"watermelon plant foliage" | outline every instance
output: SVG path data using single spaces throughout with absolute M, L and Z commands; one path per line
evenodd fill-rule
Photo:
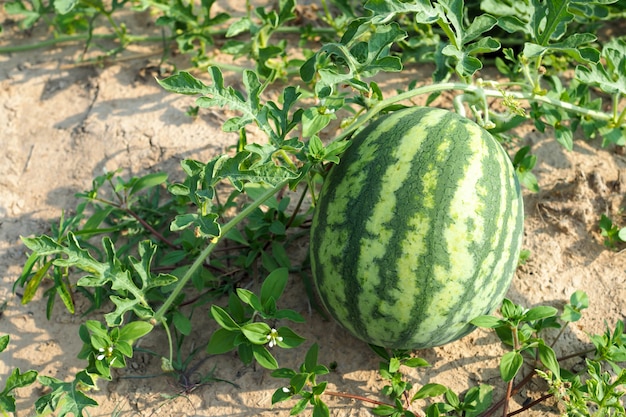
M 233 150 L 205 162 L 187 158 L 180 164 L 185 177 L 172 182 L 164 172 L 127 179 L 117 171 L 96 177 L 71 216 L 62 216 L 46 235 L 22 239 L 31 253 L 14 288 L 23 288 L 23 303 L 30 302 L 37 291 L 44 291 L 49 318 L 58 299 L 72 315 L 76 312 L 75 298 L 78 293 L 90 302 L 88 313 L 105 310 L 101 320 L 88 320 L 78 328 L 83 345 L 79 357 L 88 363 L 69 383 L 15 368 L 0 394 L 0 409 L 5 415 L 15 411 L 14 389 L 37 383 L 49 388 L 36 404 L 36 412 L 83 416 L 96 404 L 87 392 L 135 353 L 135 341 L 155 331 L 164 331 L 170 344 L 160 352 L 163 371 L 177 380 L 185 392 L 216 379 L 211 373 L 193 381 L 201 350 L 216 355 L 235 350 L 245 364 L 256 362 L 285 383 L 275 391 L 271 402 L 294 401 L 290 414 L 298 414 L 311 407 L 314 416 L 328 416 L 327 395 L 346 397 L 373 405 L 371 412 L 383 416 L 479 416 L 516 414 L 535 405 L 535 401 L 514 412 L 507 409 L 511 396 L 535 377 L 547 381 L 547 391 L 536 403 L 553 396 L 571 416 L 625 415 L 622 397 L 626 371 L 619 365 L 626 360 L 626 339 L 622 320 L 591 339 L 594 344 L 570 355 L 587 355 L 585 371 L 569 371 L 552 347 L 569 323 L 577 321 L 588 304 L 587 295 L 576 291 L 561 312 L 545 305 L 528 309 L 504 299 L 498 316 L 480 314 L 470 325 L 492 329 L 509 351 L 500 359 L 500 371 L 506 390 L 505 398 L 493 399 L 493 386 L 478 385 L 461 394 L 435 382 L 417 386 L 404 371 L 429 365 L 409 350 L 370 346 L 381 359 L 382 401 L 347 393 L 330 392 L 322 377 L 331 370 L 318 362 L 319 345 L 310 346 L 299 369 L 282 368 L 274 353 L 280 348 L 295 348 L 306 341 L 287 326 L 274 327 L 275 322 L 301 322 L 305 319 L 295 311 L 278 307 L 290 275 L 309 276 L 310 266 L 306 260 L 297 265 L 287 254 L 288 244 L 309 234 L 313 208 L 321 205 L 319 190 L 331 166 L 339 164 L 357 133 L 389 114 L 397 114 L 416 100 L 431 106 L 443 92 L 454 96 L 451 106 L 459 118 L 471 119 L 497 139 L 508 153 L 521 184 L 534 192 L 539 186 L 532 170 L 537 160 L 528 147 L 517 148 L 514 128 L 526 122 L 549 134 L 570 151 L 576 135 L 608 145 L 625 146 L 626 38 L 598 39 L 597 30 L 601 24 L 623 18 L 626 8 L 624 0 L 416 0 L 322 1 L 312 25 L 300 25 L 296 0 L 280 0 L 268 6 L 247 7 L 244 15 L 235 16 L 219 11 L 214 0 L 187 1 L 181 0 L 10 0 L 2 5 L 21 30 L 45 23 L 54 36 L 38 44 L 0 47 L 0 54 L 70 42 L 83 42 L 85 52 L 111 41 L 95 60 L 113 62 L 134 42 L 160 42 L 165 63 L 170 48 L 189 54 L 193 69 L 156 80 L 168 92 L 197 96 L 191 115 L 205 108 L 225 108 L 233 112 L 222 128 L 233 135 Z M 206 345 L 184 356 L 185 339 L 194 331 L 191 318 L 206 304 L 217 329 L 206 339 Z M 163 32 L 158 36 L 131 33 L 119 20 L 120 13 L 150 10 Z M 384 94 L 375 76 L 388 71 L 407 81 L 405 90 Z M 222 41 L 222 52 L 248 61 L 249 69 L 215 61 L 214 40 Z M 407 68 L 428 64 L 433 75 L 431 80 L 412 80 Z M 242 88 L 227 85 L 224 71 L 238 71 Z M 498 69 L 498 80 L 482 79 L 479 71 L 488 66 Z M 241 284 L 251 276 L 262 282 L 255 290 Z M 248 140 L 252 125 L 265 140 Z M 559 329 L 555 338 L 548 342 L 545 330 Z M 608 237 L 616 235 L 613 225 L 604 221 Z M 0 351 L 8 347 L 9 336 L 0 337 Z M 308 298 L 316 305 L 311 283 Z M 572 78 L 559 76 L 568 69 Z

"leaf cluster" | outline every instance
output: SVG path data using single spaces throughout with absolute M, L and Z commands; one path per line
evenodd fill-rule
M 207 345 L 207 352 L 211 354 L 222 354 L 237 348 L 239 358 L 246 364 L 250 364 L 253 359 L 266 369 L 278 369 L 278 363 L 270 351 L 273 346 L 284 348 L 292 348 L 301 344 L 305 340 L 287 327 L 272 328 L 265 322 L 256 321 L 257 317 L 267 320 L 278 320 L 285 319 L 296 322 L 304 322 L 302 316 L 292 310 L 277 309 L 276 302 L 284 291 L 288 277 L 288 269 L 280 268 L 273 271 L 263 282 L 259 296 L 246 289 L 238 288 L 230 295 L 227 310 L 215 304 L 211 308 L 210 314 L 221 328 L 213 333 Z

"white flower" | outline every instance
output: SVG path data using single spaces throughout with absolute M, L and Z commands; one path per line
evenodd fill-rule
M 291 391 L 289 387 L 282 387 L 282 391 L 285 393 L 290 393 Z
M 106 349 L 106 350 L 103 348 L 99 348 L 98 351 L 100 354 L 95 358 L 100 361 L 104 360 L 105 357 L 111 357 L 113 352 L 113 346 L 108 346 Z M 112 364 L 115 358 L 111 361 L 111 365 Z
M 270 332 L 266 337 L 269 343 L 269 347 L 271 348 L 276 345 L 277 345 L 277 342 L 282 342 L 284 338 L 278 335 L 278 331 L 274 328 L 272 328 Z

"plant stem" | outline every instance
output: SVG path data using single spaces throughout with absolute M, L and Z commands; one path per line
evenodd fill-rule
M 449 90 L 455 90 L 481 94 L 487 97 L 501 98 L 510 97 L 520 100 L 533 101 L 552 105 L 572 112 L 591 117 L 597 120 L 609 121 L 613 120 L 613 116 L 600 111 L 589 109 L 543 95 L 539 95 L 518 91 L 502 91 L 471 84 L 447 82 L 427 85 L 387 98 L 376 103 L 368 112 L 363 114 L 354 121 L 350 126 L 334 139 L 334 141 L 342 140 L 348 137 L 355 131 L 387 107 L 420 95 Z M 491 81 L 484 81 L 481 85 L 497 86 L 501 84 Z
M 162 324 L 165 331 L 168 339 L 169 349 L 169 363 L 170 367 L 173 362 L 173 344 L 171 335 L 167 321 L 165 317 L 161 317 L 158 321 Z
M 123 209 L 126 213 L 134 218 L 145 228 L 149 231 L 156 237 L 163 242 L 172 248 L 177 248 L 177 246 L 158 231 L 154 228 L 142 218 L 130 209 Z
M 155 314 L 153 318 L 157 323 L 161 322 L 164 316 L 180 293 L 184 288 L 189 280 L 202 265 L 224 236 L 233 228 L 242 221 L 258 207 L 288 184 L 288 180 L 284 180 L 272 188 L 267 190 L 257 199 L 238 213 L 237 215 L 221 227 L 220 235 L 212 239 L 210 243 L 204 249 L 185 273 L 168 297 Z
M 507 415 L 507 417 L 510 417 L 521 413 L 546 400 L 554 396 L 552 395 L 554 394 L 545 394 L 539 398 L 512 412 Z
M 377 405 L 386 405 L 391 407 L 395 407 L 394 405 L 379 401 L 367 398 L 359 395 L 353 394 L 336 392 L 328 391 L 324 391 L 324 394 L 338 397 L 358 400 L 360 401 Z
M 509 407 L 509 403 L 512 393 L 513 386 L 515 375 L 508 382 L 507 386 L 507 390 L 506 395 L 504 399 L 503 406 L 503 414 L 502 412 L 503 417 L 507 417 Z M 519 352 L 520 346 L 519 342 L 518 329 L 517 324 L 511 328 L 512 332 L 513 343 L 513 347 L 516 352 Z

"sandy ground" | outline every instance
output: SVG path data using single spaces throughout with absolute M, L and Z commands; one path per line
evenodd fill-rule
M 144 69 L 153 62 L 142 58 L 100 68 L 72 66 L 78 48 L 69 46 L 0 57 L 0 304 L 7 303 L 0 319 L 0 334 L 11 334 L 11 347 L 0 356 L 0 381 L 15 367 L 66 380 L 84 364 L 75 358 L 81 346 L 77 331 L 83 317 L 70 315 L 58 304 L 50 321 L 45 318 L 45 301 L 38 299 L 25 306 L 11 289 L 28 254 L 18 237 L 44 233 L 63 210 L 71 210 L 76 204 L 74 194 L 90 188 L 92 178 L 106 170 L 122 168 L 127 175 L 164 171 L 180 176 L 179 161 L 187 156 L 206 160 L 234 143 L 236 138 L 220 131 L 220 110 L 204 111 L 195 121 L 184 113 L 194 99 L 164 92 Z M 602 212 L 621 222 L 626 161 L 618 148 L 600 149 L 598 142 L 587 143 L 577 136 L 574 152 L 567 152 L 547 134 L 542 136 L 527 126 L 517 132 L 521 143 L 531 145 L 539 161 L 536 171 L 542 191 L 537 194 L 525 193 L 526 225 L 524 247 L 532 252 L 529 262 L 520 267 L 507 297 L 528 307 L 543 304 L 560 307 L 576 289 L 587 291 L 591 304 L 582 321 L 570 327 L 555 348 L 559 355 L 588 348 L 588 333 L 603 333 L 605 321 L 612 325 L 624 316 L 626 254 L 603 247 L 597 224 Z M 161 376 L 159 359 L 141 352 L 110 382 L 100 381 L 100 391 L 92 393 L 101 406 L 90 411 L 91 416 L 107 416 L 117 412 L 122 416 L 286 416 L 293 403 L 283 403 L 271 408 L 271 393 L 282 384 L 262 368 L 242 365 L 234 354 L 208 358 L 197 371 L 206 374 L 215 367 L 215 376 L 235 383 L 211 383 L 187 392 L 170 377 Z M 295 309 L 308 318 L 306 324 L 292 327 L 307 339 L 300 349 L 275 351 L 280 365 L 297 367 L 311 343 L 321 344 L 320 363 L 336 363 L 336 370 L 328 375 L 329 389 L 384 400 L 378 393 L 383 383 L 377 374 L 378 360 L 366 345 L 309 310 L 302 284 L 296 275 L 291 280 L 283 307 Z M 493 334 L 479 330 L 463 339 L 443 347 L 417 352 L 433 366 L 408 373 L 416 387 L 429 382 L 444 383 L 459 392 L 479 383 L 496 385 L 495 398 L 502 397 L 504 385 L 498 378 L 498 358 L 504 351 Z M 327 397 L 333 416 L 369 416 L 368 405 L 358 401 Z M 199 314 L 187 349 L 206 344 L 215 325 L 206 314 Z M 18 416 L 33 415 L 33 401 L 42 392 L 38 388 L 18 390 Z M 411 70 L 404 78 L 388 79 L 388 91 L 415 78 L 427 80 L 432 71 L 427 67 Z M 513 399 L 512 409 L 541 395 L 541 384 L 532 384 Z M 158 332 L 142 341 L 140 346 L 164 354 L 164 335 Z M 550 402 L 524 415 L 557 414 Z M 27 36 L 12 37 L 6 32 L 0 43 L 34 41 Z M 304 243 L 293 250 L 296 257 L 307 249 Z

